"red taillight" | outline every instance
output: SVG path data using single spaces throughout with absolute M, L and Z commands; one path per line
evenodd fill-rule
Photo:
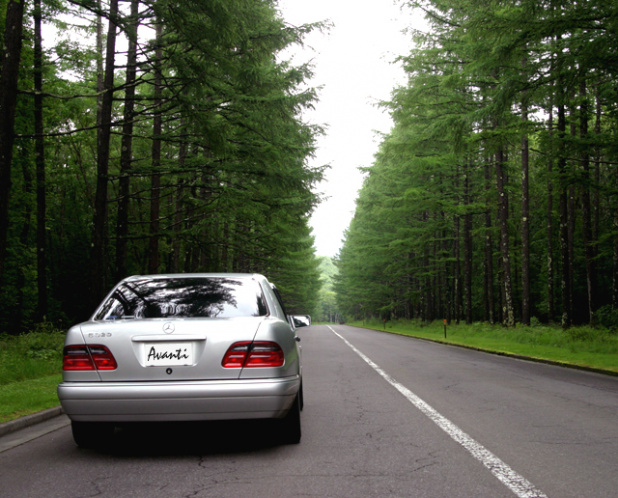
M 245 341 L 243 342 L 238 342 L 232 345 L 227 351 L 222 361 L 222 366 L 225 368 L 242 368 L 244 364 L 249 350 L 249 346 L 251 345 L 251 341 Z
M 94 362 L 86 346 L 68 346 L 64 348 L 63 359 L 63 370 L 95 370 Z
M 63 370 L 75 371 L 78 370 L 113 370 L 117 368 L 117 364 L 115 359 L 107 347 L 99 345 L 73 345 L 64 347 L 63 362 Z
M 280 346 L 274 342 L 262 341 L 253 342 L 249 341 L 244 341 L 233 344 L 227 351 L 222 361 L 223 368 L 264 367 L 281 367 L 284 363 L 284 354 Z
M 271 342 L 254 342 L 248 357 L 245 362 L 245 367 L 281 367 L 284 363 L 284 353 L 278 344 Z

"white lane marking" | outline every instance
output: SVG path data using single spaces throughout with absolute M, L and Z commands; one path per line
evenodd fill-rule
M 471 455 L 482 463 L 498 479 L 520 498 L 548 498 L 545 494 L 522 476 L 512 469 L 495 455 L 480 444 L 403 385 L 399 383 L 337 332 L 329 326 L 327 327 L 336 335 L 390 384 L 402 394 L 417 408 L 428 417 L 454 440 L 466 449 Z

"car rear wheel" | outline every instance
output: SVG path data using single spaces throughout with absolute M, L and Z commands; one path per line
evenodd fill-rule
M 110 439 L 114 432 L 115 428 L 113 424 L 94 422 L 80 422 L 72 421 L 71 423 L 73 439 L 77 445 L 82 448 L 95 448 L 109 443 Z
M 299 393 L 299 406 L 301 411 L 303 410 L 304 406 L 304 399 L 303 390 L 302 381 L 301 381 Z
M 290 409 L 285 417 L 279 421 L 280 425 L 279 430 L 280 430 L 281 440 L 283 444 L 298 444 L 301 439 L 300 401 L 300 395 L 297 395 Z

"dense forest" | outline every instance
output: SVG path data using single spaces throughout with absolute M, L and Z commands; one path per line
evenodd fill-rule
M 316 308 L 320 281 L 308 218 L 318 200 L 313 188 L 322 177 L 322 168 L 308 166 L 320 128 L 302 121 L 302 111 L 313 104 L 317 94 L 309 87 L 310 67 L 293 65 L 281 56 L 285 48 L 302 42 L 305 35 L 321 25 L 290 26 L 283 21 L 273 0 L 0 0 L 1 71 L 0 87 L 0 332 L 17 333 L 45 320 L 63 326 L 91 315 L 94 306 L 117 280 L 131 274 L 172 272 L 225 271 L 264 273 L 281 288 L 292 311 L 307 312 Z
M 458 0 L 421 0 L 408 2 L 425 14 L 428 30 L 414 33 L 416 48 L 402 59 L 408 78 L 406 85 L 394 90 L 390 102 L 383 103 L 393 115 L 394 128 L 384 137 L 357 200 L 357 208 L 338 259 L 339 276 L 335 286 L 339 306 L 348 318 L 374 317 L 502 323 L 509 328 L 517 323 L 555 322 L 563 325 L 616 322 L 618 297 L 618 4 L 604 0 Z

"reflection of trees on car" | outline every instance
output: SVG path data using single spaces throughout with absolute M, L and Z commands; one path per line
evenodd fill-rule
M 119 286 L 102 306 L 100 311 L 95 318 L 99 320 L 131 317 L 135 318 L 192 317 L 227 318 L 235 316 L 264 316 L 267 311 L 260 288 L 255 282 L 222 278 L 211 278 L 206 281 L 202 278 L 179 277 L 174 279 L 138 280 Z

